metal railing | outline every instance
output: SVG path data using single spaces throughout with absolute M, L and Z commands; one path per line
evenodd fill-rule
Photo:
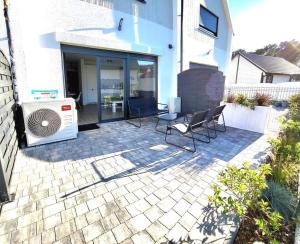
M 298 85 L 288 86 L 268 84 L 263 84 L 259 85 L 229 85 L 225 86 L 224 95 L 224 96 L 242 94 L 248 97 L 247 98 L 251 99 L 257 94 L 255 93 L 265 94 L 270 96 L 272 100 L 277 101 L 285 101 L 289 99 L 289 97 L 298 93 L 300 93 L 300 84 Z

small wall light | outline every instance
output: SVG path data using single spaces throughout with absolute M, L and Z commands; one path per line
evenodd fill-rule
M 121 31 L 122 30 L 123 20 L 125 19 L 121 18 L 119 22 L 118 29 L 118 31 Z
M 171 44 L 169 44 L 168 47 L 169 49 L 173 49 L 173 45 Z

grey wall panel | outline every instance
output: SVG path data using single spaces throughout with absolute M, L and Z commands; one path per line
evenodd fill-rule
M 181 97 L 182 105 L 182 110 L 181 110 L 183 114 L 192 113 L 203 110 L 211 109 L 219 105 L 223 98 L 225 79 L 222 72 L 216 70 L 205 68 L 200 68 L 198 69 L 190 69 L 179 74 L 178 77 L 178 96 Z

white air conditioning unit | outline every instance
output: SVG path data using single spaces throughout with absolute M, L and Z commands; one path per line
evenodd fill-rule
M 58 100 L 43 101 L 23 102 L 22 107 L 24 118 L 26 138 L 27 138 L 27 145 L 32 146 L 76 138 L 78 133 L 77 116 L 77 112 L 75 103 L 74 99 L 70 98 L 64 98 L 66 99 Z

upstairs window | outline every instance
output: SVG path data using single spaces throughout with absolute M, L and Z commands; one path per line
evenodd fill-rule
M 216 36 L 218 35 L 218 23 L 219 19 L 216 15 L 206 8 L 204 6 L 200 5 L 200 21 L 199 25 L 201 29 L 203 29 Z

